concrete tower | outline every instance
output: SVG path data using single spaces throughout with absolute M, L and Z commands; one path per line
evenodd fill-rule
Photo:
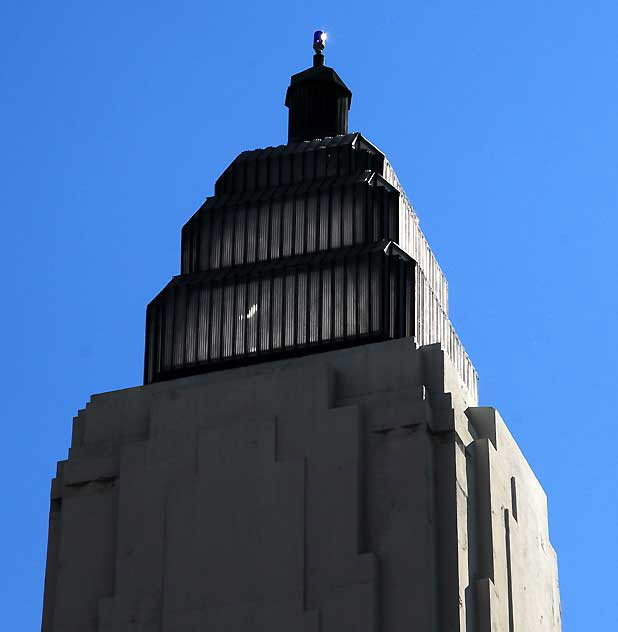
M 477 406 L 477 374 L 448 318 L 447 282 L 424 237 L 416 215 L 385 155 L 359 133 L 348 133 L 347 120 L 352 94 L 335 71 L 323 65 L 324 34 L 316 31 L 314 66 L 292 77 L 285 101 L 289 111 L 289 143 L 241 153 L 217 180 L 214 192 L 183 227 L 181 270 L 148 306 L 144 386 L 96 395 L 75 419 L 69 458 L 60 462 L 52 486 L 42 631 L 53 632 L 557 632 L 561 629 L 556 557 L 548 537 L 546 496 L 496 409 Z

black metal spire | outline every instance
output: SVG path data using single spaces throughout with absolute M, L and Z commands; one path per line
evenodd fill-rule
M 351 102 L 352 93 L 333 69 L 324 65 L 324 57 L 323 53 L 327 35 L 322 31 L 315 31 L 313 41 L 314 54 L 312 67 L 292 76 L 286 95 L 285 105 L 289 108 L 288 143 L 346 134 L 348 130 L 348 112 Z

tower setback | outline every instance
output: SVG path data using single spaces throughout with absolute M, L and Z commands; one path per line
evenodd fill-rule
M 385 155 L 358 132 L 347 132 L 351 92 L 334 70 L 323 65 L 324 33 L 314 34 L 314 66 L 293 76 L 285 99 L 289 113 L 288 144 L 241 153 L 218 178 L 213 192 L 182 229 L 181 269 L 147 308 L 144 386 L 94 396 L 75 419 L 69 458 L 61 462 L 53 479 L 42 630 L 46 632 L 274 632 L 295 630 L 307 632 L 557 632 L 561 629 L 556 558 L 548 536 L 545 494 L 496 409 L 478 406 L 477 374 L 449 319 L 447 282 L 421 231 L 417 217 Z

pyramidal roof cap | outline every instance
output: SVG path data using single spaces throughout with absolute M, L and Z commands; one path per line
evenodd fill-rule
M 285 106 L 289 106 L 290 89 L 298 86 L 299 84 L 307 82 L 326 82 L 337 85 L 349 99 L 351 104 L 352 93 L 344 82 L 339 76 L 333 68 L 325 66 L 313 66 L 301 72 L 292 75 L 286 96 Z

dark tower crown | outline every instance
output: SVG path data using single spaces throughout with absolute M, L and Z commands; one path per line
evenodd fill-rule
M 286 95 L 285 105 L 289 108 L 288 143 L 347 134 L 348 130 L 348 112 L 351 103 L 352 93 L 334 70 L 323 65 L 324 59 L 322 52 L 326 36 L 319 30 L 314 35 L 314 51 L 313 66 L 292 76 Z
M 285 103 L 290 111 L 290 138 L 286 145 L 242 152 L 217 179 L 214 196 L 209 197 L 182 229 L 182 270 L 148 305 L 144 381 L 151 383 L 224 368 L 410 336 L 420 345 L 443 342 L 467 388 L 476 398 L 476 373 L 448 318 L 447 283 L 419 227 L 418 220 L 384 154 L 358 133 L 347 134 L 347 114 L 352 94 L 333 69 L 323 66 L 324 33 L 317 31 L 314 37 L 314 67 L 292 76 Z

